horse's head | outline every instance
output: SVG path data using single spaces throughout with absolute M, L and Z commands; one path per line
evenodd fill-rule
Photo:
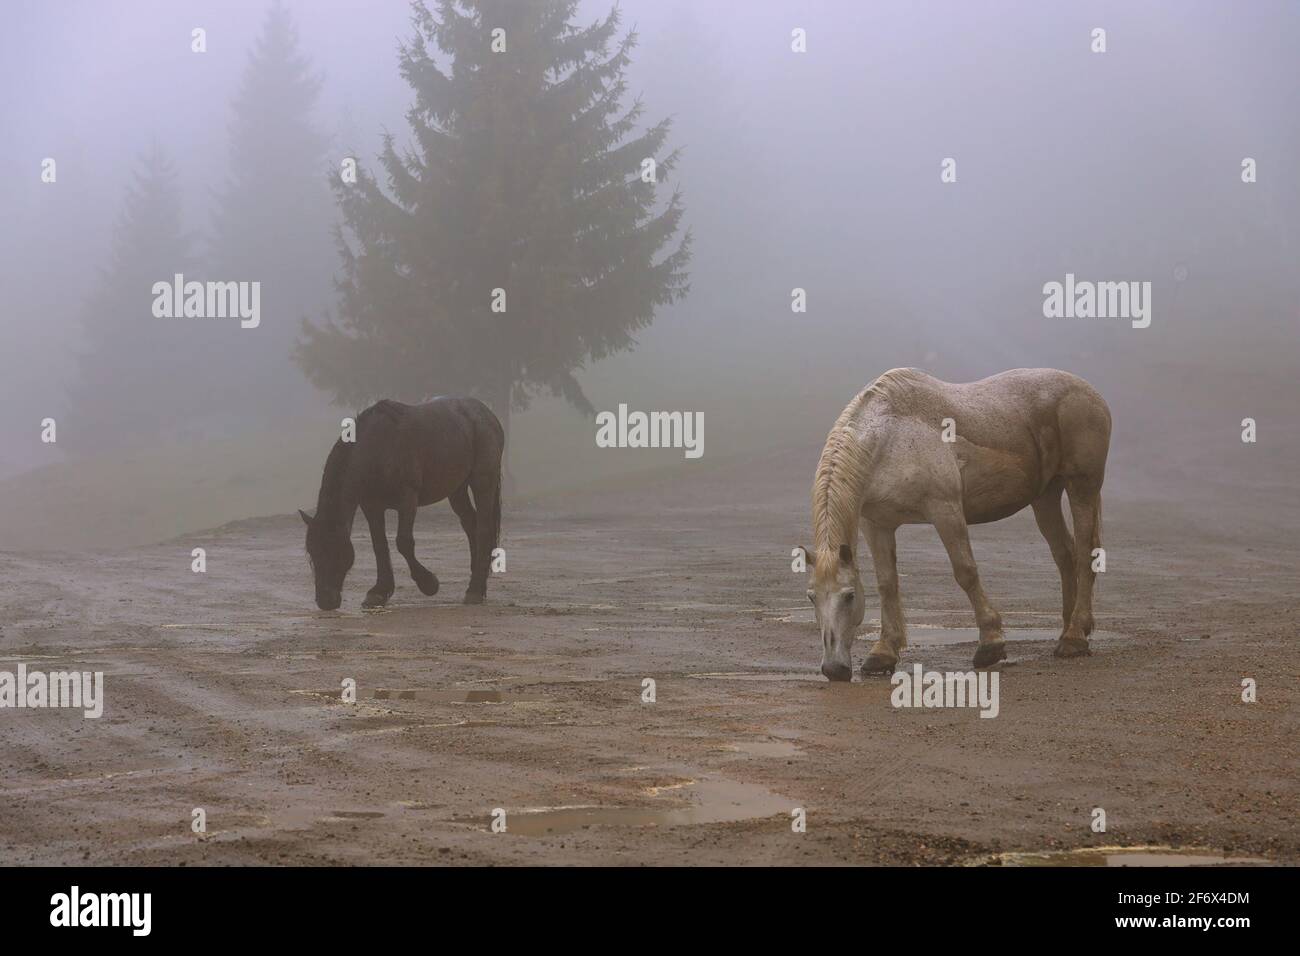
M 806 593 L 814 608 L 816 620 L 821 632 L 823 650 L 821 672 L 831 681 L 849 681 L 852 674 L 851 650 L 855 632 L 865 615 L 865 597 L 853 550 L 848 544 L 841 544 L 838 551 L 825 550 L 814 553 L 804 549 L 813 584 Z
M 300 509 L 299 513 L 307 527 L 306 536 L 306 549 L 314 575 L 316 600 L 318 607 L 323 610 L 336 610 L 341 604 L 341 593 L 344 580 L 354 561 L 355 555 L 348 528 L 344 524 L 314 519 Z

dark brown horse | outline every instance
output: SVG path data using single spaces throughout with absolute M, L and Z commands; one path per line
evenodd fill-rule
M 499 420 L 487 406 L 473 398 L 440 397 L 418 407 L 384 399 L 357 416 L 355 442 L 336 441 L 326 461 L 315 516 L 299 512 L 307 526 L 306 545 L 315 580 L 316 605 L 326 611 L 340 607 L 343 582 L 355 559 L 350 530 L 358 507 L 368 521 L 379 577 L 364 599 L 363 607 L 382 607 L 392 595 L 395 585 L 385 527 L 385 512 L 392 508 L 398 515 L 396 545 L 421 593 L 432 596 L 439 590 L 438 578 L 415 558 L 413 528 L 417 507 L 448 499 L 469 540 L 471 577 L 463 602 L 477 605 L 485 600 L 487 579 L 500 528 L 500 490 L 504 432 Z

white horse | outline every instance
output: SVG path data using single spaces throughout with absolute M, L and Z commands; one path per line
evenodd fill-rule
M 849 680 L 852 674 L 851 646 L 866 605 L 855 548 L 859 526 L 870 548 L 881 605 L 881 632 L 862 666 L 862 672 L 893 671 L 907 642 L 896 568 L 895 531 L 901 524 L 928 523 L 934 525 L 948 553 L 956 579 L 973 606 L 980 633 L 973 666 L 986 667 L 1006 657 L 1001 618 L 983 591 L 968 535 L 968 524 L 997 521 L 1031 505 L 1039 528 L 1048 543 L 1062 580 L 1064 626 L 1054 653 L 1062 658 L 1089 654 L 1088 636 L 1092 631 L 1093 550 L 1100 547 L 1100 500 L 1111 427 L 1109 408 L 1093 387 L 1076 375 L 1053 369 L 1015 369 L 969 384 L 946 383 L 915 369 L 892 369 L 855 397 L 838 417 L 821 454 L 812 493 L 815 551 L 805 551 L 813 583 L 808 591 L 822 635 L 822 673 L 831 680 Z M 1067 528 L 1061 509 L 1061 492 L 1068 493 L 1074 534 Z

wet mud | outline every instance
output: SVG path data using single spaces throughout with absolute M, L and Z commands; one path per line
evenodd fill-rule
M 1098 583 L 1093 657 L 1055 659 L 1060 583 L 1030 514 L 971 530 L 985 588 L 1003 615 L 1010 647 L 995 720 L 968 709 L 895 709 L 883 678 L 832 686 L 818 675 L 819 645 L 789 551 L 807 538 L 807 484 L 816 448 L 729 468 L 719 465 L 624 489 L 505 504 L 508 573 L 493 577 L 486 606 L 458 604 L 468 575 L 464 535 L 448 509 L 425 509 L 417 525 L 417 553 L 442 578 L 443 593 L 427 599 L 401 573 L 391 605 L 379 614 L 359 608 L 375 572 L 363 524 L 356 529 L 357 558 L 340 612 L 316 611 L 297 516 L 260 519 L 121 552 L 0 551 L 0 668 L 102 669 L 107 703 L 98 721 L 64 711 L 0 711 L 0 863 L 294 864 L 818 864 L 1133 865 L 1174 855 L 1186 862 L 1300 861 L 1294 745 L 1300 718 L 1296 541 L 1287 531 L 1290 489 L 1276 483 L 1207 509 L 1117 489 L 1107 498 L 1106 539 L 1111 569 Z M 968 671 L 974 650 L 974 622 L 932 528 L 901 531 L 898 562 L 911 639 L 899 667 Z M 854 653 L 859 664 L 873 633 L 874 601 Z M 190 572 L 190 547 L 207 548 L 207 574 Z M 1241 702 L 1242 678 L 1258 681 L 1258 703 Z M 1106 809 L 1107 833 L 1090 831 L 1093 808 Z M 193 809 L 205 809 L 207 833 L 191 832 Z

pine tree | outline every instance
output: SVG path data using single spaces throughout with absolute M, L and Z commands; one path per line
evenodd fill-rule
M 217 196 L 207 277 L 224 281 L 256 281 L 261 283 L 261 325 L 254 331 L 240 329 L 237 323 L 225 323 L 208 365 L 206 387 L 227 414 L 246 415 L 252 405 L 263 406 L 309 391 L 293 367 L 292 356 L 301 319 L 326 307 L 331 295 L 334 260 L 329 238 L 334 212 L 326 176 L 327 137 L 314 118 L 322 81 L 300 50 L 297 29 L 289 12 L 278 0 L 269 9 L 258 40 L 250 54 L 233 104 L 230 128 L 230 175 Z
M 192 238 L 182 227 L 182 206 L 175 167 L 157 142 L 142 157 L 115 224 L 109 264 L 101 273 L 82 314 L 83 340 L 75 350 L 81 373 L 68 395 L 68 422 L 60 428 L 74 450 L 86 451 L 152 442 L 176 433 L 178 410 L 186 406 L 185 358 L 194 349 L 185 327 L 173 319 L 154 317 L 152 286 L 192 267 Z
M 634 333 L 652 322 L 656 310 L 687 293 L 690 232 L 678 236 L 683 209 L 678 191 L 662 201 L 658 190 L 673 170 L 679 153 L 666 150 L 669 120 L 641 129 L 642 102 L 623 103 L 635 31 L 619 37 L 619 10 L 587 27 L 574 26 L 578 0 L 440 0 L 436 18 L 422 1 L 413 5 L 414 38 L 400 47 L 400 70 L 416 95 L 407 115 L 415 146 L 400 153 L 391 134 L 384 137 L 381 158 L 387 189 L 363 169 L 353 185 L 334 175 L 333 185 L 346 225 L 338 234 L 342 262 L 337 319 L 322 326 L 305 325 L 299 360 L 311 380 L 353 408 L 385 395 L 415 402 L 442 393 L 476 394 L 490 404 L 508 427 L 510 410 L 524 410 L 538 393 L 559 395 L 587 414 L 593 410 L 575 375 L 585 364 L 634 346 Z M 450 61 L 441 67 L 429 52 L 435 47 Z

